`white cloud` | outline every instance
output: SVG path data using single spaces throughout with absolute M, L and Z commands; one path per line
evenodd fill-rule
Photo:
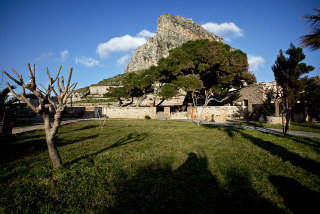
M 215 23 L 210 23 L 210 22 L 203 25 L 202 26 L 203 28 L 212 33 L 216 34 L 216 35 L 224 38 L 225 40 L 230 42 L 232 38 L 241 37 L 243 36 L 243 30 L 241 29 L 233 23 L 232 22 L 228 23 L 223 23 L 219 24 Z
M 147 37 L 153 37 L 157 34 L 154 33 L 151 33 L 151 32 L 147 30 L 143 30 L 141 31 L 137 34 L 138 36 Z
M 40 56 L 35 59 L 36 61 L 40 61 L 45 59 L 55 54 L 52 52 L 43 52 Z
M 60 52 L 61 60 L 62 61 L 64 62 L 69 56 L 70 54 L 68 50 L 63 50 L 65 51 Z
M 142 45 L 147 42 L 146 38 L 142 37 L 132 37 L 128 35 L 124 35 L 126 36 L 111 38 L 108 42 L 99 44 L 97 48 L 97 54 L 102 58 L 104 58 L 114 52 L 128 51 L 129 50 L 134 49 Z
M 86 67 L 91 67 L 96 66 L 100 64 L 100 61 L 98 61 L 92 58 L 83 56 L 79 58 L 75 58 L 75 63 L 78 64 L 82 64 L 88 66 Z
M 264 65 L 265 61 L 265 59 L 263 57 L 259 56 L 252 55 L 248 55 L 248 61 L 249 67 L 249 71 L 253 72 L 258 70 L 259 68 L 260 67 Z
M 117 65 L 120 66 L 126 65 L 129 61 L 130 57 L 130 56 L 131 55 L 127 54 L 125 55 L 119 59 L 117 61 Z

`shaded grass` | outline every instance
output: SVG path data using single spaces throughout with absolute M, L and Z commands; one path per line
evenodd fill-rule
M 305 123 L 300 123 L 292 122 L 291 126 L 291 130 L 294 131 L 300 131 L 311 132 L 320 133 L 320 126 L 319 124 Z M 282 125 L 280 124 L 269 124 L 262 122 L 256 122 L 252 121 L 250 122 L 237 122 L 234 124 L 241 125 L 251 126 L 258 127 L 271 128 L 282 129 Z
M 131 120 L 106 121 L 106 127 L 101 131 L 98 121 L 78 122 L 60 127 L 59 150 L 65 165 L 57 171 L 52 171 L 44 141 L 44 133 L 40 130 L 19 135 L 16 139 L 1 143 L 0 182 L 0 206 L 8 212 L 118 212 L 141 213 L 186 212 L 192 213 L 225 212 L 273 213 L 284 212 L 301 212 L 303 203 L 308 205 L 304 210 L 318 206 L 320 187 L 320 152 L 319 148 L 320 140 L 231 128 L 208 125 L 198 126 L 192 123 L 173 121 Z
M 14 120 L 13 123 L 13 128 L 18 128 L 30 126 L 37 125 L 41 125 L 44 123 L 42 122 L 35 121 L 19 120 Z

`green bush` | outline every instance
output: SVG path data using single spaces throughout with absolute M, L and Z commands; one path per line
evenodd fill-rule
M 152 118 L 148 115 L 146 115 L 145 118 L 146 119 L 148 120 Z

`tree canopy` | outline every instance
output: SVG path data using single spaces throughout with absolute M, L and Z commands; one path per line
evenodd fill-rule
M 314 67 L 301 62 L 306 58 L 301 48 L 296 47 L 291 43 L 289 48 L 286 53 L 289 57 L 284 56 L 282 49 L 276 59 L 275 63 L 272 67 L 277 84 L 282 88 L 283 97 L 285 105 L 286 125 L 284 129 L 284 133 L 288 132 L 290 128 L 291 116 L 291 109 L 293 105 L 296 101 L 301 91 L 303 90 L 305 81 L 301 81 L 301 76 L 308 73 L 314 69 Z
M 153 84 L 157 82 L 160 85 L 156 94 L 164 99 L 170 98 L 178 94 L 181 89 L 188 93 L 197 91 L 198 94 L 209 92 L 211 98 L 222 96 L 226 97 L 230 89 L 238 89 L 242 87 L 246 84 L 251 84 L 256 82 L 255 76 L 248 71 L 248 66 L 247 55 L 240 50 L 232 49 L 229 45 L 217 42 L 213 42 L 208 40 L 196 40 L 194 41 L 189 41 L 178 47 L 169 51 L 169 56 L 165 58 L 160 59 L 157 66 L 152 66 L 148 69 L 142 71 L 126 73 L 122 79 L 122 83 L 126 91 L 130 97 L 139 97 L 143 96 L 147 93 L 153 92 Z M 122 89 L 118 94 L 120 95 L 123 91 Z
M 193 90 L 210 90 L 215 95 L 227 94 L 231 88 L 237 89 L 243 87 L 244 84 L 251 84 L 256 82 L 255 76 L 248 71 L 248 66 L 247 55 L 240 50 L 234 50 L 229 45 L 217 42 L 212 42 L 208 40 L 196 40 L 187 42 L 182 45 L 181 46 L 171 50 L 168 57 L 160 59 L 158 63 L 159 79 L 160 82 L 173 84 L 177 89 L 184 88 L 187 92 Z

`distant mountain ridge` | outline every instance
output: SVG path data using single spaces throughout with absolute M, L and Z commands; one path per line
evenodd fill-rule
M 189 19 L 179 16 L 175 16 L 168 14 L 160 15 L 157 21 L 158 25 L 156 34 L 154 37 L 150 37 L 146 43 L 135 50 L 131 58 L 129 63 L 126 67 L 124 73 L 132 72 L 149 68 L 152 65 L 157 65 L 158 59 L 169 56 L 169 50 L 177 47 L 188 41 L 192 40 L 203 39 L 208 39 L 211 41 L 215 41 L 224 43 L 223 39 L 211 33 L 206 30 L 200 25 Z

